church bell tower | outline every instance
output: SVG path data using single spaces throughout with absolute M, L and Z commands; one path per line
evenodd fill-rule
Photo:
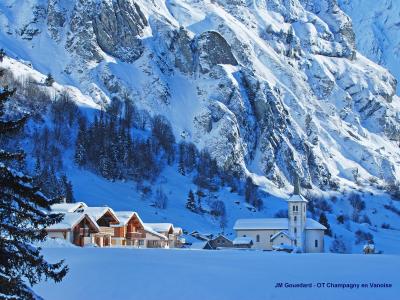
M 294 184 L 294 191 L 292 195 L 288 200 L 288 223 L 289 234 L 293 240 L 293 245 L 298 247 L 304 250 L 305 244 L 305 235 L 306 217 L 306 213 L 307 209 L 306 206 L 308 201 L 301 195 L 300 186 L 300 181 L 298 176 L 296 176 Z

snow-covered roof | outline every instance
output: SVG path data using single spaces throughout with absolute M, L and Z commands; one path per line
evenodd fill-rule
M 78 209 L 87 207 L 87 205 L 83 202 L 78 202 L 74 203 L 59 203 L 51 205 L 51 210 L 57 212 L 65 212 L 63 213 L 70 212 L 68 213 L 76 212 Z
M 250 237 L 236 237 L 233 241 L 233 245 L 249 245 L 253 243 L 252 238 Z
M 130 220 L 135 216 L 136 216 L 139 221 L 142 225 L 144 224 L 140 217 L 139 217 L 138 213 L 131 211 L 116 211 L 115 214 L 121 223 L 117 224 L 112 226 L 116 226 L 127 225 Z
M 177 235 L 181 235 L 183 232 L 182 228 L 178 227 L 174 227 L 174 234 Z
M 210 243 L 207 241 L 203 241 L 205 242 L 197 242 L 193 243 L 190 247 L 190 249 L 194 249 L 199 250 L 207 248 L 205 247 Z M 209 247 L 211 247 L 210 245 Z
M 261 218 L 259 219 L 238 219 L 235 223 L 233 230 L 264 230 L 273 229 L 288 230 L 288 218 Z M 313 219 L 307 218 L 306 221 L 306 225 L 305 230 L 313 229 L 320 230 L 324 230 L 327 228 L 321 224 Z
M 171 229 L 174 230 L 173 224 L 169 223 L 145 223 L 144 225 L 151 228 L 152 229 L 157 232 L 167 232 Z
M 108 212 L 110 212 L 116 219 L 119 223 L 119 220 L 114 211 L 109 207 L 86 207 L 82 209 L 82 212 L 87 214 L 97 221 Z
M 66 212 L 68 213 L 64 213 L 64 217 L 62 221 L 60 223 L 54 224 L 46 228 L 46 229 L 51 231 L 54 230 L 70 230 L 82 221 L 85 217 L 92 223 L 95 228 L 99 231 L 99 228 L 95 221 L 88 215 L 83 213 L 79 213 L 71 212 L 73 213 Z
M 158 237 L 163 240 L 167 240 L 167 237 L 157 232 L 150 227 L 145 224 L 144 227 L 144 229 L 146 232 Z
M 286 201 L 291 202 L 306 202 L 307 204 L 308 200 L 306 198 L 299 194 L 294 194 Z
M 294 240 L 293 237 L 291 237 L 289 233 L 287 232 L 289 231 L 284 230 L 282 231 L 280 231 L 276 233 L 272 236 L 271 235 L 270 241 L 272 241 L 277 237 L 282 234 L 286 236 L 288 239 L 293 240 Z
M 363 250 L 369 249 L 374 250 L 375 248 L 374 244 L 367 244 L 363 246 Z

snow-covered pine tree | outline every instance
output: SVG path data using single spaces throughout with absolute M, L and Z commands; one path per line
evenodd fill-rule
M 75 199 L 73 193 L 73 187 L 71 181 L 69 181 L 66 175 L 64 175 L 61 177 L 61 181 L 63 185 L 63 193 L 65 198 L 65 202 L 67 203 L 71 203 L 75 202 Z
M 193 193 L 192 190 L 190 190 L 188 196 L 186 206 L 186 208 L 193 212 L 195 212 L 196 211 L 196 207 L 195 198 Z
M 46 236 L 45 227 L 58 222 L 62 219 L 62 215 L 48 213 L 49 207 L 54 201 L 49 200 L 36 188 L 31 185 L 32 179 L 8 166 L 12 162 L 24 160 L 24 153 L 11 153 L 0 149 L 0 299 L 36 299 L 34 292 L 29 288 L 43 279 L 51 279 L 57 282 L 61 281 L 66 274 L 68 270 L 63 261 L 53 264 L 48 263 L 43 257 L 39 249 L 32 245 L 36 242 L 44 240 Z M 16 131 L 23 127 L 26 121 L 26 116 L 16 120 L 9 120 L 4 118 L 4 104 L 15 91 L 0 90 L 0 132 L 2 136 Z
M 329 236 L 332 236 L 332 232 L 326 216 L 325 213 L 322 212 L 319 219 L 319 223 L 320 223 L 326 227 L 327 229 L 325 230 L 325 234 Z
M 6 55 L 5 51 L 3 50 L 5 49 L 0 49 L 0 62 L 3 62 L 3 60 Z
M 46 78 L 44 84 L 47 86 L 51 86 L 53 85 L 55 81 L 51 73 L 49 73 Z

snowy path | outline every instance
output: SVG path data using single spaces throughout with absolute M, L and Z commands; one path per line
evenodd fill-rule
M 400 278 L 397 273 L 400 268 L 400 256 L 384 255 L 345 255 L 329 254 L 297 255 L 249 251 L 222 251 L 109 249 L 52 248 L 43 250 L 50 261 L 65 257 L 70 267 L 70 274 L 61 284 L 46 283 L 35 287 L 35 291 L 46 299 L 167 299 L 287 299 L 325 299 L 364 299 L 395 299 L 400 293 Z M 387 283 L 392 284 L 392 288 L 317 288 L 316 283 L 339 283 L 352 284 Z M 278 282 L 287 283 L 311 283 L 316 286 L 310 288 L 274 288 Z

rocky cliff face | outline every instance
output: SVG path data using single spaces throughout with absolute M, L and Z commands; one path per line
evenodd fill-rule
M 341 183 L 366 182 L 372 177 L 386 181 L 395 181 L 399 173 L 400 152 L 398 146 L 400 138 L 399 99 L 396 94 L 396 80 L 388 71 L 370 61 L 357 52 L 356 39 L 351 20 L 341 9 L 335 0 L 314 0 L 200 1 L 178 0 L 163 1 L 101 0 L 29 0 L 22 10 L 14 1 L 6 0 L 0 6 L 1 44 L 10 54 L 28 60 L 43 72 L 51 71 L 58 81 L 76 86 L 100 105 L 106 105 L 111 97 L 128 98 L 138 107 L 152 114 L 164 114 L 171 122 L 177 137 L 195 142 L 200 148 L 206 147 L 222 167 L 244 174 L 253 173 L 266 178 L 278 187 L 289 187 L 296 173 L 301 175 L 303 187 L 337 188 Z M 52 55 L 56 61 L 49 65 L 47 55 Z

